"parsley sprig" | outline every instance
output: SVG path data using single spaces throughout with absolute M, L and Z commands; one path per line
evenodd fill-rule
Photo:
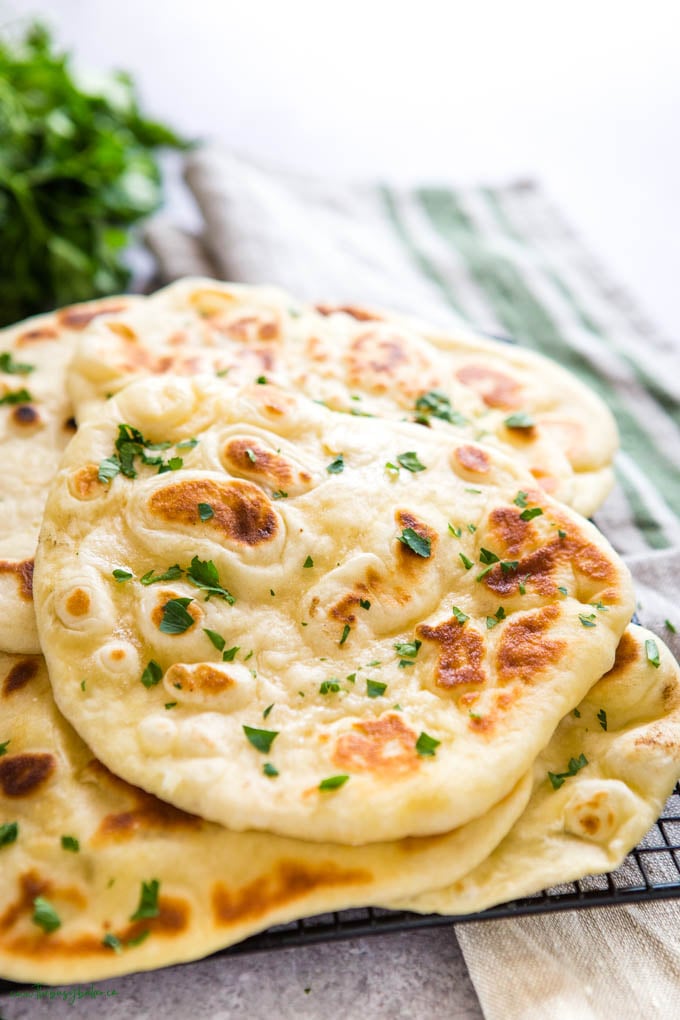
M 566 779 L 574 776 L 589 763 L 584 753 L 582 753 L 576 758 L 571 758 L 566 771 L 562 773 L 558 773 L 548 772 L 548 776 L 552 785 L 553 789 L 557 790 L 562 786 Z
M 116 453 L 100 462 L 98 474 L 99 482 L 108 483 L 120 473 L 131 479 L 138 477 L 136 462 L 138 460 L 144 465 L 157 467 L 159 474 L 180 469 L 184 463 L 182 457 L 174 456 L 165 461 L 161 453 L 173 447 L 178 448 L 182 443 L 174 444 L 168 441 L 154 443 L 146 439 L 140 431 L 131 425 L 123 423 L 118 425 L 118 434 L 114 445 Z

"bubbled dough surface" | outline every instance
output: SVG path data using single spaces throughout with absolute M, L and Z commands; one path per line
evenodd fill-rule
M 548 740 L 556 724 L 608 667 L 634 606 L 628 573 L 606 542 L 591 525 L 533 489 L 531 499 L 544 507 L 544 516 L 522 523 L 512 498 L 532 482 L 514 461 L 416 426 L 340 415 L 266 384 L 238 391 L 217 380 L 156 378 L 130 386 L 80 429 L 64 460 L 48 503 L 35 575 L 40 632 L 58 704 L 82 736 L 112 770 L 175 804 L 237 829 L 259 828 L 308 839 L 359 843 L 446 831 L 480 815 L 510 790 Z M 79 500 L 79 479 L 109 455 L 121 420 L 138 427 L 152 441 L 199 438 L 180 471 L 117 479 Z M 140 575 L 190 563 L 193 556 L 212 560 L 237 603 L 205 599 L 186 579 L 143 588 L 136 579 L 117 585 L 110 572 L 120 566 Z M 167 672 L 173 665 L 206 663 L 224 673 L 212 707 L 197 683 L 179 690 L 165 680 L 149 691 L 140 682 L 139 666 L 153 659 Z M 182 635 L 165 635 L 157 629 L 163 606 L 172 597 L 190 597 L 194 624 Z M 510 577 L 496 566 L 482 583 L 460 563 L 461 550 L 478 564 L 481 546 L 521 563 Z M 234 662 L 251 670 L 246 698 L 230 697 L 243 681 L 211 645 L 202 628 L 210 628 L 241 649 Z M 128 670 L 103 670 L 100 649 L 114 638 L 130 642 Z M 252 748 L 243 735 L 243 725 L 280 731 L 267 757 Z M 419 558 L 396 539 L 407 526 L 431 538 L 431 557 Z M 414 449 L 428 470 L 394 476 L 383 465 Z M 423 643 L 414 667 L 401 668 L 393 644 L 418 637 Z M 242 471 L 233 461 L 233 435 L 250 437 L 256 462 L 244 454 Z M 419 756 L 414 746 L 421 731 L 441 742 L 434 757 Z M 301 484 L 297 493 L 275 501 L 283 468 Z M 599 598 L 609 607 L 588 630 L 578 619 Z M 347 773 L 351 779 L 333 794 L 318 791 L 321 779 Z M 367 698 L 367 678 L 388 684 L 383 697 Z M 484 621 L 503 604 L 508 618 L 489 631 Z M 343 692 L 321 696 L 319 685 L 339 677 Z M 201 523 L 196 504 L 213 502 L 215 518 Z M 343 452 L 345 471 L 329 475 L 325 466 Z M 274 784 L 261 771 L 267 758 L 281 771 Z M 452 604 L 471 616 L 463 628 L 451 616 Z M 524 568 L 532 575 L 522 596 L 517 587 Z M 447 523 L 463 528 L 461 540 L 450 534 Z M 252 467 L 268 470 L 253 481 Z M 275 704 L 265 723 L 261 712 Z
M 616 869 L 657 819 L 680 774 L 680 668 L 663 642 L 643 628 L 632 625 L 625 632 L 619 646 L 614 667 L 594 686 L 579 707 L 580 717 L 570 714 L 562 721 L 551 740 L 534 765 L 534 788 L 527 808 L 495 851 L 463 879 L 413 898 L 390 902 L 389 906 L 429 913 L 462 914 L 479 911 L 501 902 L 533 894 L 551 886 Z M 564 773 L 570 758 L 585 754 L 589 764 L 554 791 L 546 773 Z M 654 639 L 660 652 L 660 665 L 657 669 L 646 659 L 645 640 Z M 608 728 L 604 732 L 597 716 L 604 709 Z
M 443 334 L 420 322 L 383 312 L 325 308 L 324 315 L 277 289 L 186 278 L 154 294 L 132 312 L 95 322 L 83 337 L 71 369 L 69 387 L 81 418 L 89 407 L 141 374 L 170 372 L 188 374 L 204 371 L 228 372 L 231 381 L 251 381 L 261 374 L 297 389 L 335 409 L 401 418 L 413 414 L 415 399 L 429 389 L 442 389 L 469 424 L 456 425 L 455 430 L 511 453 L 533 470 L 535 478 L 549 491 L 587 516 L 600 506 L 613 485 L 611 461 L 618 444 L 616 426 L 605 404 L 582 383 L 555 363 L 532 352 L 467 333 Z M 531 431 L 506 428 L 504 420 L 518 410 L 530 413 L 537 424 Z M 450 431 L 452 426 L 433 418 L 433 427 Z
M 459 877 L 491 851 L 525 806 L 532 785 L 529 772 L 509 795 L 482 818 L 440 837 L 408 840 L 356 848 L 307 843 L 259 833 L 234 833 L 178 811 L 116 778 L 97 760 L 56 708 L 42 657 L 11 656 L 0 652 L 0 742 L 10 741 L 0 761 L 0 824 L 18 822 L 18 839 L 2 848 L 2 881 L 0 885 L 0 977 L 39 984 L 63 984 L 65 969 L 69 980 L 82 983 L 202 957 L 265 928 L 303 916 L 365 904 L 376 897 L 418 892 L 434 878 L 443 883 Z M 159 916 L 153 920 L 130 922 L 139 902 L 141 882 L 159 881 Z M 34 897 L 43 895 L 57 911 L 62 927 L 48 935 L 32 922 Z M 114 934 L 124 946 L 119 954 L 101 943 L 106 934 Z M 81 846 L 78 853 L 63 850 L 61 836 L 75 837 Z M 150 935 L 136 947 L 125 945 L 147 929 Z

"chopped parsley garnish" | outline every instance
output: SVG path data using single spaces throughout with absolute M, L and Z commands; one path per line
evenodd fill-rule
M 523 508 L 527 506 L 528 500 L 528 493 L 522 490 L 519 490 L 514 498 L 513 503 L 519 507 Z
M 127 940 L 125 944 L 127 948 L 135 947 L 143 943 L 150 934 L 150 929 L 145 929 L 137 935 Z
M 349 624 L 345 624 L 343 628 L 342 634 L 339 643 L 340 647 L 345 643 L 350 633 L 350 628 Z
M 243 724 L 243 730 L 246 737 L 253 747 L 262 753 L 268 753 L 275 739 L 278 735 L 280 731 L 272 731 L 250 727 Z
M 459 553 L 459 556 L 464 566 L 467 570 L 471 569 L 474 565 L 473 561 L 468 558 L 464 553 Z
M 143 672 L 141 678 L 141 682 L 146 688 L 150 688 L 158 684 L 162 678 L 163 674 L 163 671 L 160 665 L 154 660 L 150 660 Z
M 213 560 L 200 560 L 198 556 L 194 556 L 189 567 L 186 571 L 187 579 L 195 586 L 206 592 L 206 601 L 215 596 L 222 598 L 232 606 L 235 602 L 235 598 L 229 591 L 220 585 L 218 572 Z
M 101 462 L 98 474 L 99 480 L 103 482 L 111 481 L 119 472 L 129 478 L 137 478 L 137 470 L 134 462 L 138 458 L 144 465 L 158 467 L 158 474 L 182 468 L 183 458 L 175 456 L 164 462 L 161 452 L 174 445 L 169 442 L 150 443 L 137 428 L 122 423 L 118 427 L 118 434 L 115 444 L 115 454 Z
M 178 702 L 169 702 L 164 705 L 165 710 L 170 710 L 177 706 Z
M 19 374 L 24 375 L 28 374 L 34 370 L 35 366 L 30 364 L 15 362 L 10 352 L 4 352 L 0 354 L 0 371 L 9 374 Z
M 530 521 L 538 516 L 543 515 L 543 510 L 537 506 L 532 508 L 528 508 L 522 511 L 522 512 L 519 516 L 521 520 L 526 521 Z
M 581 714 L 578 708 L 573 709 L 573 713 L 574 717 L 579 718 L 581 717 Z
M 464 613 L 462 610 L 455 606 L 452 606 L 452 615 L 454 616 L 458 623 L 462 625 L 469 619 L 469 615 Z
M 79 840 L 75 837 L 68 835 L 61 835 L 61 846 L 64 850 L 76 853 L 79 852 L 80 848 Z
M 113 569 L 112 575 L 117 582 L 121 583 L 130 579 L 134 576 L 131 572 L 121 568 Z
M 276 500 L 281 499 L 288 498 L 288 493 L 281 489 L 279 489 L 272 493 L 272 498 Z
M 522 596 L 526 594 L 526 587 L 525 583 L 528 578 L 526 576 L 519 580 L 518 587 L 519 592 Z
M 117 953 L 121 953 L 123 948 L 120 939 L 115 934 L 108 932 L 102 939 L 102 945 L 103 945 L 111 949 Z
M 38 895 L 33 901 L 34 912 L 32 918 L 33 923 L 40 927 L 48 934 L 57 930 L 61 925 L 61 921 L 55 909 L 48 900 Z
M 215 648 L 219 651 L 223 651 L 226 641 L 221 635 L 214 631 L 203 627 L 204 632 L 207 636 Z
M 467 525 L 467 529 L 471 534 L 475 533 L 477 529 L 476 525 L 472 523 L 468 523 Z
M 235 656 L 240 649 L 240 646 L 233 646 L 233 647 L 224 651 L 222 657 L 222 661 L 228 662 L 234 660 Z
M 567 771 L 557 774 L 549 771 L 548 776 L 552 785 L 553 789 L 557 790 L 561 787 L 566 779 L 572 777 L 589 763 L 586 757 L 583 753 L 577 758 L 571 758 L 568 765 Z
M 422 644 L 421 640 L 415 639 L 413 642 L 395 643 L 394 647 L 398 655 L 408 658 L 415 658 Z
M 7 753 L 7 749 L 11 741 L 12 740 L 8 740 L 0 743 L 0 757 Z
M 98 480 L 102 483 L 106 484 L 116 477 L 120 471 L 120 463 L 117 457 L 105 458 L 99 465 L 98 474 Z
M 262 714 L 264 719 L 268 717 L 272 710 L 274 706 L 274 703 L 272 703 L 269 705 L 264 709 Z
M 480 548 L 480 562 L 484 564 L 493 564 L 499 562 L 499 557 L 494 553 L 484 548 Z
M 342 473 L 345 467 L 343 454 L 340 454 L 326 467 L 326 471 L 331 474 L 335 474 Z
M 360 599 L 359 602 L 360 607 L 365 610 L 369 610 L 371 606 L 371 602 L 369 600 L 365 599 Z
M 181 441 L 174 445 L 177 450 L 189 450 L 193 449 L 198 445 L 199 441 L 197 438 L 191 438 L 189 439 Z
M 1 397 L 0 398 L 0 405 L 16 405 L 31 402 L 32 398 L 28 390 L 24 388 L 18 390 L 8 392 Z
M 398 538 L 399 541 L 410 549 L 415 554 L 423 558 L 428 558 L 431 554 L 431 542 L 429 538 L 421 536 L 411 527 L 402 530 L 402 534 Z
M 183 460 L 180 456 L 171 458 L 165 463 L 159 466 L 158 474 L 167 473 L 165 472 L 179 470 L 183 465 Z
M 601 709 L 597 714 L 597 718 L 600 725 L 604 731 L 607 731 L 607 715 L 605 710 Z
M 566 538 L 567 533 L 564 530 L 558 529 L 558 536 L 561 540 L 562 539 Z
M 142 881 L 139 902 L 137 909 L 129 918 L 130 921 L 136 921 L 144 919 L 151 919 L 157 917 L 160 912 L 158 904 L 158 896 L 160 885 L 158 880 L 154 879 L 147 883 Z
M 583 627 L 596 627 L 595 614 L 579 614 L 579 619 Z
M 442 390 L 432 390 L 424 393 L 417 398 L 415 404 L 415 409 L 421 417 L 417 420 L 424 424 L 429 424 L 429 418 L 434 417 L 458 425 L 466 424 L 467 420 L 461 413 L 452 409 L 450 398 Z
M 335 790 L 344 785 L 348 781 L 350 777 L 346 775 L 337 775 L 326 778 L 319 783 L 319 790 L 326 791 Z
M 557 591 L 561 593 L 564 597 L 568 597 L 568 591 L 566 587 L 562 586 L 557 586 Z
M 280 774 L 278 770 L 272 763 L 268 762 L 263 765 L 263 771 L 264 775 L 271 778 L 276 777 Z
M 367 695 L 370 698 L 375 698 L 383 695 L 387 688 L 387 684 L 370 679 L 366 679 Z
M 504 607 L 500 606 L 494 616 L 487 616 L 486 621 L 487 629 L 491 629 L 504 619 L 505 619 L 506 615 Z
M 256 383 L 262 385 L 267 384 L 267 380 L 265 376 L 261 375 L 256 378 Z
M 251 463 L 256 463 L 257 458 L 255 452 L 250 448 L 246 448 L 245 452 L 248 459 Z
M 211 505 L 207 503 L 199 502 L 197 506 L 199 516 L 201 521 L 205 521 L 209 520 L 214 517 L 214 511 Z
M 482 490 L 477 488 L 470 487 L 466 487 L 464 491 L 471 494 L 481 494 Z
M 589 604 L 599 611 L 604 612 L 608 612 L 608 607 L 604 605 L 600 600 Z
M 647 639 L 645 642 L 645 650 L 647 661 L 657 669 L 660 665 L 660 659 L 659 650 L 655 640 L 651 639 Z
M 675 625 L 668 619 L 667 618 L 664 622 L 665 626 L 670 632 L 674 634 L 678 632 Z
M 416 742 L 415 747 L 416 752 L 422 756 L 434 756 L 437 748 L 441 742 L 430 736 L 426 732 L 421 732 Z
M 156 574 L 151 570 L 144 574 L 140 579 L 140 583 L 146 586 L 160 582 L 177 580 L 181 577 L 183 572 L 181 568 L 177 563 L 161 574 Z
M 191 627 L 195 621 L 186 608 L 194 599 L 188 598 L 176 598 L 168 601 L 163 607 L 163 614 L 159 628 L 161 632 L 174 635 L 183 633 Z
M 356 673 L 350 673 L 352 674 L 347 675 L 346 680 L 351 683 L 355 683 L 356 681 Z
M 519 561 L 501 561 L 500 566 L 502 574 L 508 574 L 516 570 L 519 565 Z
M 320 695 L 326 695 L 330 693 L 336 693 L 340 691 L 341 687 L 339 681 L 335 678 L 323 681 L 320 685 L 319 690 Z
M 5 823 L 0 825 L 0 848 L 11 844 L 16 841 L 18 836 L 19 826 L 17 822 L 12 822 L 10 823 Z
M 448 523 L 448 528 L 449 532 L 455 536 L 455 537 L 460 538 L 462 534 L 462 529 L 459 527 L 455 527 L 450 523 Z
M 398 667 L 402 669 L 415 666 L 415 661 L 407 659 L 400 659 L 399 664 L 398 662 Z
M 514 429 L 531 429 L 535 426 L 535 422 L 531 415 L 525 412 L 518 412 L 509 416 L 504 420 L 504 424 L 507 428 Z
M 314 566 L 314 562 L 311 556 L 308 555 L 303 565 L 304 568 L 311 568 Z
M 398 463 L 405 469 L 413 473 L 417 473 L 426 470 L 426 466 L 421 463 L 416 452 L 414 451 L 409 451 L 397 456 Z

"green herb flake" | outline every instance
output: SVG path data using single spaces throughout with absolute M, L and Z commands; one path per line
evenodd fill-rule
M 134 576 L 131 572 L 121 568 L 117 568 L 112 571 L 112 575 L 118 583 L 122 583 L 132 578 Z
M 145 929 L 137 935 L 127 940 L 125 944 L 127 948 L 132 948 L 137 946 L 144 942 L 148 938 L 150 934 L 150 929 Z
M 486 625 L 487 629 L 493 629 L 497 625 L 499 621 L 495 617 L 487 616 L 486 619 Z
M 500 566 L 502 574 L 506 575 L 515 571 L 516 571 L 519 565 L 519 561 L 501 561 Z
M 519 594 L 524 595 L 526 594 L 526 583 L 527 577 L 523 577 L 518 584 L 518 588 Z
M 453 606 L 452 609 L 452 614 L 459 624 L 463 625 L 469 619 L 469 615 L 464 613 L 459 607 Z
M 394 647 L 398 655 L 409 658 L 415 658 L 422 644 L 421 640 L 415 639 L 413 642 L 399 642 L 394 644 Z
M 151 569 L 140 578 L 140 583 L 146 586 L 161 582 L 178 580 L 182 576 L 183 572 L 181 568 L 177 563 L 161 574 L 157 574 Z
M 0 824 L 0 848 L 10 845 L 16 841 L 18 836 L 19 828 L 18 822 Z
M 524 491 L 519 490 L 514 498 L 513 503 L 519 507 L 524 508 L 527 506 L 528 500 L 528 493 Z
M 426 466 L 421 463 L 416 452 L 414 451 L 410 451 L 397 455 L 397 461 L 402 467 L 410 472 L 417 473 L 426 470 Z
M 248 459 L 252 464 L 256 463 L 257 459 L 255 452 L 250 448 L 246 448 L 245 453 Z
M 68 835 L 61 835 L 61 847 L 66 851 L 77 853 L 80 849 L 80 844 L 78 838 Z
M 194 623 L 194 619 L 188 611 L 186 607 L 194 600 L 190 598 L 174 598 L 164 604 L 162 612 L 162 618 L 158 629 L 163 633 L 174 635 L 180 634 L 186 632 Z
M 401 659 L 398 664 L 398 667 L 402 669 L 415 666 L 415 660 Z
M 645 650 L 647 661 L 655 668 L 659 668 L 660 664 L 660 656 L 658 647 L 656 641 L 652 639 L 647 639 L 645 642 Z
M 574 717 L 579 718 L 581 718 L 581 714 L 578 708 L 575 708 L 572 713 Z
M 371 679 L 366 679 L 367 695 L 370 698 L 376 698 L 384 695 L 388 685 Z
M 120 460 L 116 457 L 110 457 L 105 459 L 99 464 L 98 473 L 98 479 L 101 483 L 106 484 L 112 481 L 119 473 L 121 469 L 121 465 Z
M 263 375 L 261 375 L 257 377 L 256 382 L 258 384 L 263 385 L 267 384 L 267 378 Z
M 187 440 L 183 440 L 175 444 L 175 449 L 180 450 L 192 450 L 199 444 L 199 440 L 193 437 Z
M 342 646 L 346 641 L 350 633 L 350 628 L 349 624 L 345 624 L 342 633 L 341 637 L 339 641 L 339 645 Z
M 266 707 L 263 711 L 262 716 L 263 714 L 263 719 L 267 719 L 267 718 L 271 712 L 274 706 L 274 703 L 272 703 Z
M 326 471 L 331 474 L 338 474 L 343 472 L 345 466 L 343 454 L 339 454 L 326 468 Z
M 525 412 L 517 412 L 507 417 L 504 421 L 504 425 L 510 429 L 517 429 L 522 430 L 527 429 L 531 429 L 535 427 L 535 422 L 531 415 Z
M 163 671 L 160 665 L 154 660 L 150 660 L 143 672 L 141 676 L 141 682 L 147 689 L 157 685 L 163 677 Z
M 568 765 L 567 771 L 559 774 L 548 772 L 548 776 L 554 790 L 559 789 L 567 778 L 572 777 L 589 763 L 586 757 L 583 753 L 577 758 L 571 758 Z
M 608 607 L 600 601 L 595 601 L 597 602 L 590 603 L 591 606 L 601 612 L 608 612 Z
M 476 525 L 472 523 L 468 523 L 467 525 L 467 529 L 471 534 L 475 533 L 477 529 Z
M 232 606 L 236 601 L 233 595 L 225 588 L 221 586 L 217 568 L 212 560 L 200 560 L 198 556 L 194 556 L 189 567 L 186 572 L 187 579 L 193 585 L 206 592 L 206 601 L 215 596 L 223 599 Z
M 349 775 L 337 775 L 326 778 L 319 783 L 319 790 L 324 791 L 330 791 L 335 790 L 343 786 L 349 779 Z
M 281 489 L 272 492 L 272 498 L 276 500 L 288 498 L 288 493 Z
M 443 391 L 435 389 L 422 394 L 415 400 L 415 410 L 421 415 L 417 420 L 423 424 L 429 424 L 429 418 L 434 417 L 456 425 L 467 424 L 467 420 L 460 412 L 453 410 L 449 396 Z
M 600 725 L 604 731 L 607 731 L 607 715 L 605 710 L 601 709 L 597 714 L 597 718 Z
M 123 949 L 121 941 L 115 934 L 108 932 L 102 939 L 102 945 L 113 950 L 115 953 L 121 953 Z
M 415 554 L 423 558 L 429 558 L 431 554 L 431 542 L 429 538 L 421 536 L 411 527 L 402 530 L 402 534 L 398 536 L 398 540 Z
M 272 763 L 268 762 L 263 765 L 263 774 L 268 777 L 271 778 L 277 777 L 280 774 L 278 770 Z
M 246 737 L 253 747 L 262 753 L 268 753 L 274 741 L 279 734 L 279 731 L 272 731 L 250 727 L 243 724 L 243 730 Z
M 466 487 L 464 491 L 471 494 L 481 494 L 483 490 L 476 488 L 470 487 Z
M 668 619 L 664 620 L 664 624 L 667 630 L 675 635 L 677 633 L 677 629 L 675 625 Z
M 421 732 L 416 742 L 415 747 L 416 752 L 423 757 L 434 756 L 437 748 L 441 742 L 432 737 L 425 732 Z
M 356 673 L 352 673 L 347 675 L 346 680 L 351 683 L 355 683 L 356 681 Z
M 160 910 L 158 903 L 158 896 L 160 885 L 158 880 L 154 879 L 147 883 L 141 882 L 140 898 L 138 906 L 135 912 L 129 918 L 130 921 L 136 921 L 146 919 L 151 919 L 159 916 Z
M 499 557 L 494 553 L 484 548 L 480 548 L 480 562 L 484 564 L 494 564 L 499 562 Z
M 237 653 L 240 649 L 240 646 L 234 646 L 229 649 L 223 651 L 222 657 L 222 661 L 227 662 L 233 661 Z
M 8 739 L 7 741 L 0 743 L 0 758 L 7 753 L 7 749 L 12 740 Z
M 558 536 L 561 540 L 566 539 L 567 535 L 566 531 L 559 529 L 558 530 Z
M 214 517 L 214 511 L 211 505 L 207 503 L 201 502 L 197 504 L 197 507 L 200 520 L 204 522 Z
M 308 555 L 305 560 L 303 566 L 303 568 L 313 568 L 314 566 L 314 562 L 311 556 Z
M 176 471 L 183 467 L 183 458 L 175 456 L 171 458 L 164 464 L 159 467 L 159 474 L 169 471 Z
M 462 563 L 466 570 L 471 569 L 474 565 L 473 561 L 468 558 L 465 554 L 459 552 L 459 557 Z
M 165 710 L 170 710 L 177 706 L 178 702 L 169 702 L 164 705 Z
M 0 372 L 8 374 L 16 374 L 25 375 L 34 371 L 35 366 L 30 364 L 15 362 L 10 352 L 4 352 L 0 354 Z
M 462 529 L 459 527 L 455 527 L 450 523 L 448 523 L 448 528 L 449 532 L 455 536 L 455 537 L 460 538 L 462 534 Z
M 359 602 L 360 607 L 365 610 L 369 610 L 371 606 L 371 602 L 369 600 L 365 599 L 360 599 Z
M 80 685 L 83 692 L 86 690 L 86 680 L 82 680 Z
M 15 405 L 27 403 L 30 403 L 32 399 L 30 392 L 24 388 L 18 390 L 5 393 L 0 399 L 0 405 Z
M 543 514 L 543 510 L 537 506 L 532 508 L 528 508 L 522 511 L 522 512 L 519 516 L 522 521 L 529 521 Z
M 219 652 L 223 651 L 226 641 L 219 633 L 204 627 L 203 630 L 213 645 Z
M 55 931 L 61 927 L 61 921 L 55 909 L 48 900 L 38 895 L 33 901 L 34 912 L 32 918 L 33 923 L 42 928 L 45 933 L 49 934 Z
M 568 595 L 568 591 L 566 587 L 562 586 L 558 586 L 556 590 L 565 597 L 569 596 Z
M 596 621 L 595 614 L 579 614 L 579 619 L 583 627 L 596 627 Z
M 481 582 L 493 569 L 493 565 L 489 565 L 477 575 L 475 579 L 477 582 Z
M 385 470 L 393 474 L 398 475 L 400 470 L 399 466 L 389 461 L 385 463 Z
M 342 689 L 339 682 L 336 678 L 332 678 L 324 681 L 320 684 L 319 691 L 320 695 L 326 695 L 330 693 L 337 693 Z

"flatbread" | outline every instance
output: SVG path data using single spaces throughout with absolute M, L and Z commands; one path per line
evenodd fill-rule
M 306 843 L 258 833 L 234 833 L 176 810 L 116 778 L 97 761 L 56 709 L 42 658 L 0 655 L 0 839 L 0 973 L 4 978 L 41 984 L 89 981 L 199 958 L 270 926 L 306 915 L 365 904 L 373 896 L 392 896 L 423 889 L 432 878 L 452 882 L 491 851 L 525 806 L 532 785 L 529 772 L 507 798 L 478 820 L 443 836 L 356 848 Z M 139 905 L 142 883 L 159 882 L 156 917 L 131 920 Z M 35 922 L 36 900 L 48 902 L 60 925 L 51 932 Z M 50 921 L 45 906 L 39 916 Z
M 72 356 L 77 335 L 97 314 L 121 312 L 131 307 L 138 298 L 122 297 L 72 306 L 50 314 L 38 316 L 0 331 L 0 448 L 2 452 L 2 481 L 0 485 L 0 603 L 14 607 L 11 616 L 4 611 L 0 617 L 0 648 L 19 653 L 40 652 L 31 597 L 33 562 L 47 489 L 56 469 L 60 456 L 76 427 L 65 385 L 66 365 Z
M 231 381 L 249 382 L 262 375 L 340 410 L 400 419 L 407 417 L 491 444 L 521 459 L 544 489 L 588 516 L 600 506 L 613 484 L 611 462 L 618 443 L 615 423 L 605 404 L 566 370 L 537 354 L 467 332 L 446 335 L 416 321 L 366 309 L 303 305 L 279 289 L 187 278 L 159 291 L 132 312 L 97 321 L 82 339 L 68 381 L 80 421 L 91 405 L 143 374 L 168 372 L 188 374 L 205 371 L 228 372 Z
M 680 776 L 680 667 L 662 641 L 644 628 L 630 625 L 619 645 L 614 666 L 592 689 L 575 712 L 564 719 L 534 767 L 534 788 L 528 807 L 496 850 L 469 874 L 445 888 L 393 902 L 388 905 L 426 913 L 465 914 L 483 910 L 498 903 L 533 894 L 551 886 L 616 869 L 654 823 Z M 582 754 L 588 763 L 555 790 L 548 773 L 561 774 Z
M 236 389 L 218 380 L 156 377 L 131 385 L 80 427 L 65 456 L 48 500 L 36 565 L 35 594 L 41 641 L 59 707 L 100 759 L 120 776 L 183 808 L 238 830 L 257 828 L 300 838 L 357 844 L 446 831 L 477 817 L 509 792 L 545 745 L 559 720 L 609 667 L 634 605 L 628 570 L 594 527 L 541 492 L 515 462 L 493 451 L 412 425 L 339 414 L 266 384 Z M 137 476 L 98 481 L 98 472 L 109 470 L 121 422 L 140 431 L 146 443 L 176 444 L 145 456 L 163 465 L 134 462 Z M 280 772 L 274 783 L 262 770 L 267 762 Z M 118 452 L 129 473 L 130 450 L 123 444 Z M 133 576 L 116 581 L 116 569 Z

